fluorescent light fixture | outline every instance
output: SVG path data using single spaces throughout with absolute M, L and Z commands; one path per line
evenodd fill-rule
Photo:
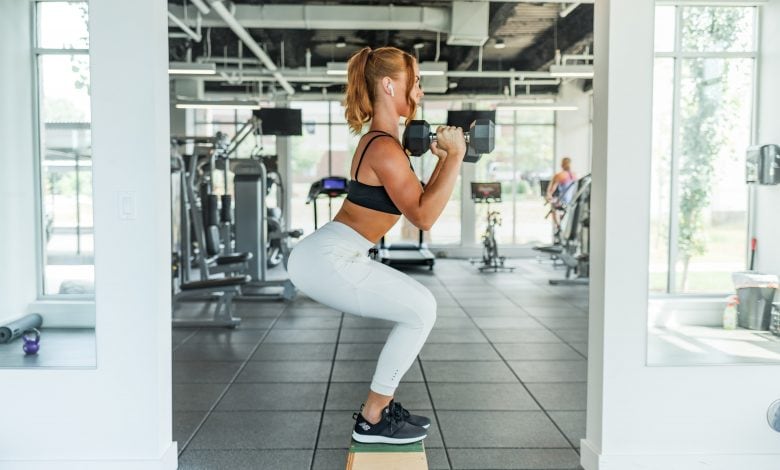
M 419 62 L 419 70 L 420 76 L 444 76 L 447 71 L 447 62 L 441 61 L 437 62 Z
M 256 102 L 236 100 L 177 100 L 175 107 L 179 109 L 260 109 L 260 105 Z
M 326 65 L 326 75 L 347 75 L 347 62 L 328 62 Z
M 569 104 L 550 102 L 543 102 L 547 100 L 542 100 L 538 101 L 534 101 L 500 104 L 496 107 L 502 110 L 523 111 L 575 111 L 579 109 L 578 106 Z
M 176 62 L 170 62 L 169 65 L 168 73 L 172 75 L 212 75 L 216 74 L 216 65 L 213 63 L 198 63 Z
M 550 73 L 552 77 L 567 78 L 593 78 L 594 73 L 593 70 L 593 66 L 589 64 L 579 64 L 575 65 L 550 65 Z

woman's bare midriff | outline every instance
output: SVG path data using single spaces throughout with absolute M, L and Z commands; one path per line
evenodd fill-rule
M 377 243 L 398 220 L 400 216 L 386 213 L 363 207 L 355 204 L 345 199 L 342 207 L 333 220 L 347 225 L 359 233 L 365 238 L 375 243 Z

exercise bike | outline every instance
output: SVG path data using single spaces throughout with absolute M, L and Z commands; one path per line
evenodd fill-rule
M 483 245 L 482 257 L 481 261 L 483 265 L 479 267 L 479 272 L 485 272 L 491 270 L 496 273 L 500 270 L 512 272 L 515 268 L 510 266 L 505 266 L 505 257 L 499 255 L 498 246 L 496 239 L 496 227 L 501 225 L 501 217 L 499 211 L 490 211 L 490 202 L 501 202 L 501 182 L 477 183 L 471 182 L 472 200 L 476 203 L 487 203 L 487 224 L 482 237 Z M 477 260 L 471 260 L 472 265 L 479 261 Z

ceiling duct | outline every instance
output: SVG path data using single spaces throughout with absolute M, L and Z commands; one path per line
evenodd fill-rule
M 296 93 L 294 89 L 279 71 L 274 63 L 262 49 L 247 30 L 243 27 L 237 19 L 225 6 L 221 0 L 210 0 L 212 9 L 219 16 L 224 23 L 219 25 L 223 27 L 225 23 L 238 37 L 261 61 L 268 70 L 289 95 Z
M 455 1 L 452 5 L 452 15 L 448 37 L 446 41 L 448 45 L 465 46 L 483 46 L 488 39 L 489 23 L 489 14 L 490 2 Z
M 419 66 L 421 85 L 422 88 L 425 93 L 446 93 L 448 90 L 447 62 L 420 62 Z
M 451 12 L 448 8 L 387 5 L 383 6 L 357 5 L 327 5 L 313 4 L 283 5 L 272 4 L 268 5 L 234 5 L 233 15 L 241 26 L 245 28 L 272 29 L 310 29 L 333 30 L 354 30 L 357 24 L 361 30 L 415 30 L 439 32 L 449 32 Z M 224 23 L 218 14 L 212 12 L 202 16 L 201 27 L 224 27 Z M 182 6 L 170 5 L 169 10 L 180 19 L 184 16 Z M 188 19 L 187 24 L 192 23 L 192 19 Z

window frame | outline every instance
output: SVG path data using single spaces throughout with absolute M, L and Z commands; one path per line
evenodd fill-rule
M 33 142 L 33 184 L 35 195 L 34 199 L 36 214 L 35 238 L 36 246 L 36 297 L 38 301 L 77 302 L 94 301 L 95 294 L 72 294 L 46 293 L 46 265 L 47 256 L 44 244 L 45 214 L 43 195 L 43 156 L 42 139 L 45 132 L 45 123 L 41 120 L 42 88 L 40 62 L 42 57 L 59 55 L 76 56 L 82 55 L 89 57 L 89 48 L 49 48 L 39 47 L 39 20 L 38 5 L 46 3 L 81 3 L 89 6 L 89 0 L 30 0 L 30 5 L 32 56 L 31 78 L 34 89 L 32 95 L 33 108 L 32 112 Z M 92 124 L 90 116 L 89 128 L 91 132 Z M 94 257 L 92 264 L 94 268 Z
M 757 138 L 757 111 L 759 76 L 761 2 L 752 1 L 742 2 L 738 1 L 719 3 L 715 1 L 657 1 L 656 6 L 671 6 L 675 7 L 674 49 L 669 52 L 654 52 L 654 60 L 667 57 L 673 61 L 673 79 L 671 129 L 671 150 L 669 166 L 670 178 L 669 201 L 669 218 L 666 286 L 663 292 L 650 292 L 651 297 L 722 297 L 729 292 L 693 293 L 680 292 L 677 287 L 678 279 L 676 265 L 679 260 L 677 242 L 679 235 L 679 210 L 680 194 L 679 187 L 680 173 L 681 131 L 679 126 L 681 113 L 681 89 L 683 61 L 687 59 L 751 59 L 753 64 L 751 82 L 752 89 L 751 98 L 750 145 L 755 145 Z M 753 47 L 751 51 L 722 51 L 718 52 L 704 51 L 684 51 L 682 45 L 683 21 L 683 9 L 689 7 L 720 7 L 753 8 Z M 745 233 L 746 241 L 752 232 L 753 224 L 754 190 L 746 187 L 747 198 Z M 744 253 L 747 257 L 747 246 Z

